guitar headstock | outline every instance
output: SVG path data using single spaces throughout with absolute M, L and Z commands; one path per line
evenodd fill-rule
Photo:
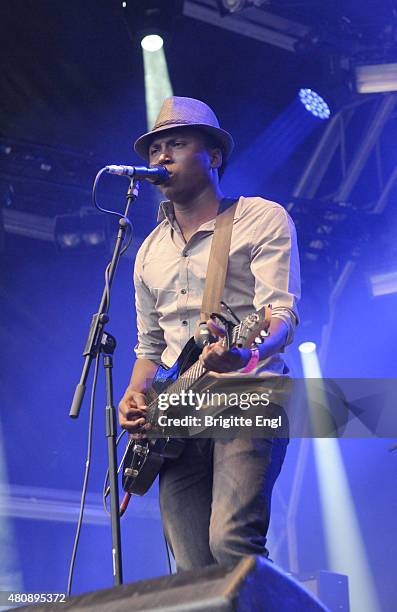
M 258 338 L 261 342 L 267 334 L 271 319 L 271 305 L 261 308 L 259 311 L 251 313 L 242 320 L 234 329 L 233 345 L 239 348 L 244 347 L 250 348 L 253 344 L 258 343 Z

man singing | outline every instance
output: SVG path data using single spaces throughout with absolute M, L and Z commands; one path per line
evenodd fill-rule
M 142 437 L 145 425 L 145 393 L 160 362 L 170 367 L 195 331 L 198 322 L 216 216 L 220 213 L 224 199 L 218 180 L 234 147 L 232 136 L 220 127 L 214 112 L 203 102 L 192 98 L 172 97 L 165 100 L 153 129 L 135 141 L 135 151 L 151 165 L 164 165 L 171 176 L 159 187 L 165 198 L 159 209 L 159 224 L 144 241 L 136 257 L 134 274 L 138 336 L 135 362 L 130 382 L 119 405 L 119 424 L 131 433 Z M 165 461 L 160 473 L 160 502 L 165 533 L 180 571 L 218 563 L 231 563 L 248 554 L 268 555 L 266 540 L 270 514 L 271 493 L 284 459 L 287 440 L 278 438 L 248 439 L 236 437 L 227 439 L 188 439 L 180 458 Z M 235 211 L 223 301 L 241 318 L 268 304 L 272 304 L 272 317 L 268 335 L 257 351 L 246 348 L 227 350 L 220 341 L 204 347 L 201 361 L 207 370 L 222 373 L 244 370 L 256 374 L 270 373 L 282 375 L 286 368 L 281 354 L 287 344 L 291 343 L 297 320 L 296 304 L 300 293 L 299 261 L 294 226 L 286 211 L 279 204 L 257 197 L 240 197 Z M 214 334 L 220 335 L 220 330 L 212 323 L 208 323 Z

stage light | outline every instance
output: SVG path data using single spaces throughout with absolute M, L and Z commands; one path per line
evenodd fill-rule
M 74 249 L 80 246 L 81 242 L 81 238 L 79 228 L 79 218 L 75 215 L 60 215 L 56 217 L 54 231 L 55 241 L 60 249 Z
M 298 92 L 298 98 L 303 105 L 305 109 L 315 117 L 322 120 L 326 120 L 340 111 L 348 104 L 354 103 L 356 98 L 354 90 L 353 80 L 351 71 L 346 69 L 339 65 L 336 66 L 328 62 L 323 66 L 322 75 L 315 78 L 305 87 L 300 88 Z
M 97 247 L 106 244 L 107 238 L 107 233 L 106 220 L 104 216 L 90 213 L 92 214 L 87 214 L 81 217 L 80 226 L 80 232 L 82 243 L 88 247 Z
M 143 55 L 147 126 L 151 130 L 159 111 L 162 103 L 165 98 L 173 95 L 164 48 L 166 47 L 168 33 L 172 32 L 174 27 L 174 21 L 182 15 L 183 9 L 183 0 L 141 0 L 137 2 L 126 0 L 122 3 L 124 9 L 122 14 L 130 35 L 135 44 L 139 41 Z
M 370 282 L 372 293 L 374 297 L 384 295 L 392 294 L 397 292 L 397 271 L 391 271 L 382 273 L 374 274 L 369 278 Z
M 228 12 L 237 12 L 253 4 L 253 2 L 248 2 L 245 0 L 222 0 L 221 5 L 222 3 L 223 9 L 224 9 Z
M 397 63 L 389 63 L 385 64 L 378 64 L 355 66 L 355 84 L 357 92 L 361 94 L 379 93 L 397 91 Z
M 306 353 L 304 354 L 313 353 L 315 350 L 316 352 L 316 345 L 314 342 L 308 341 L 300 344 L 298 348 L 301 353 Z
M 150 52 L 155 52 L 162 48 L 163 44 L 168 32 L 172 31 L 175 18 L 182 15 L 183 7 L 183 0 L 149 0 L 139 0 L 139 2 L 130 0 L 123 0 L 121 3 L 123 9 L 122 15 L 132 40 L 141 42 L 142 48 Z
M 141 45 L 143 50 L 153 53 L 158 51 L 162 48 L 164 43 L 163 39 L 160 35 L 156 34 L 150 34 L 144 36 L 141 41 Z
M 226 15 L 230 13 L 235 13 L 254 6 L 257 7 L 269 2 L 269 0 L 217 0 L 218 9 L 221 15 Z
M 300 101 L 301 101 L 307 111 L 317 118 L 324 120 L 329 118 L 331 114 L 331 110 L 326 100 L 318 93 L 312 89 L 308 88 L 301 88 L 298 93 Z
M 93 213 L 88 213 L 83 211 L 81 214 L 70 214 L 60 215 L 55 218 L 54 236 L 55 242 L 61 250 L 76 250 L 103 247 L 107 246 L 107 234 L 106 219 L 100 215 Z

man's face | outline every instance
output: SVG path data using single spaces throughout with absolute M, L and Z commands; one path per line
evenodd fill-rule
M 159 187 L 167 198 L 173 201 L 187 202 L 200 193 L 204 188 L 213 183 L 215 174 L 214 169 L 218 165 L 217 158 L 221 163 L 222 157 L 219 149 L 209 149 L 206 145 L 205 135 L 197 129 L 191 128 L 177 128 L 166 131 L 153 139 L 149 147 L 149 162 L 151 166 L 160 164 L 165 166 L 170 174 L 170 179 Z

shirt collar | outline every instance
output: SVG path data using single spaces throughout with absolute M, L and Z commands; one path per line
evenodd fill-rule
M 172 225 L 175 218 L 174 210 L 173 205 L 171 201 L 161 201 L 159 207 L 157 217 L 157 221 L 160 222 L 164 220 L 165 219 L 167 219 L 170 224 Z
M 161 201 L 158 210 L 157 218 L 157 222 L 159 223 L 166 219 L 172 227 L 175 220 L 175 216 L 174 209 L 173 205 L 171 201 Z M 239 218 L 239 214 L 237 212 L 238 208 L 235 213 L 234 220 L 235 222 Z M 215 223 L 215 219 L 210 222 Z M 225 199 L 222 201 L 226 204 Z M 222 209 L 222 203 L 221 206 Z

